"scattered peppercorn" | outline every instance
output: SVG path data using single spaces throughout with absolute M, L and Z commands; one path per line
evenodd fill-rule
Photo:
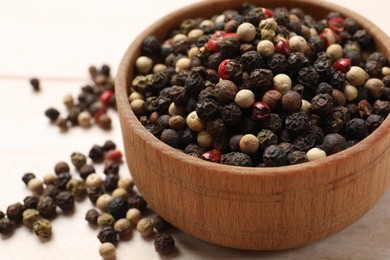
M 47 218 L 51 218 L 55 216 L 56 212 L 56 205 L 51 197 L 47 196 L 41 196 L 39 200 L 37 205 L 37 209 L 42 217 Z
M 166 233 L 160 233 L 162 234 L 157 234 L 154 241 L 155 250 L 160 254 L 167 255 L 171 253 L 174 250 L 175 246 L 175 242 L 172 236 Z
M 31 78 L 30 81 L 30 83 L 33 88 L 33 90 L 37 92 L 40 91 L 40 83 L 39 79 L 35 78 Z
M 117 239 L 118 235 L 114 228 L 110 226 L 106 226 L 102 228 L 98 234 L 97 237 L 101 243 L 105 243 L 107 242 L 111 243 L 115 245 L 117 243 Z
M 71 210 L 73 210 L 75 201 L 74 197 L 71 192 L 67 191 L 62 191 L 58 193 L 55 198 L 55 202 L 58 207 L 61 208 L 62 211 L 67 212 Z
M 35 174 L 31 173 L 25 173 L 22 178 L 22 180 L 27 186 L 29 182 L 32 178 L 33 179 L 36 178 Z
M 12 233 L 14 231 L 15 227 L 15 223 L 13 221 L 6 217 L 4 217 L 0 219 L 0 234 L 8 235 Z
M 22 223 L 24 207 L 20 202 L 18 202 L 7 207 L 6 214 L 8 218 L 17 224 L 18 224 Z
M 73 165 L 79 170 L 82 166 L 86 164 L 86 158 L 84 154 L 77 152 L 75 152 L 71 154 L 71 160 Z
M 95 209 L 90 209 L 86 212 L 85 219 L 88 223 L 89 223 L 93 225 L 97 225 L 98 223 L 99 212 Z

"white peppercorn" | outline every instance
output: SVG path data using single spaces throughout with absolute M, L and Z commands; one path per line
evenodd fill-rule
M 311 103 L 308 101 L 304 99 L 302 99 L 302 104 L 300 110 L 300 111 L 304 112 L 308 112 L 309 111 L 311 107 Z
M 306 50 L 308 45 L 307 44 L 306 39 L 301 36 L 294 36 L 289 39 L 289 45 L 292 53 L 293 52 L 299 52 L 304 53 Z
M 154 65 L 152 70 L 153 72 L 154 73 L 163 72 L 166 70 L 167 66 L 164 64 L 159 64 L 161 63 Z
M 343 53 L 342 46 L 339 44 L 332 44 L 327 48 L 326 53 L 327 55 L 332 58 L 333 61 L 335 61 L 343 57 Z
M 92 173 L 87 176 L 85 183 L 87 188 L 96 188 L 101 187 L 103 183 L 103 179 L 97 174 L 96 173 Z
M 360 67 L 356 66 L 352 66 L 350 70 L 346 73 L 346 77 L 349 83 L 354 86 L 360 86 L 364 85 L 365 82 L 368 77 L 368 74 Z
M 41 194 L 43 190 L 43 183 L 40 179 L 36 178 L 32 178 L 28 183 L 28 189 L 35 194 Z
M 191 42 L 195 42 L 197 41 L 199 37 L 203 36 L 204 34 L 203 30 L 199 29 L 192 29 L 188 34 L 187 36 L 189 41 Z
M 196 56 L 197 56 L 197 55 L 199 52 L 199 48 L 197 47 L 192 47 L 188 52 L 188 58 L 190 58 L 190 59 Z
M 177 115 L 185 115 L 186 113 L 185 109 L 183 108 L 185 107 L 176 106 L 174 102 L 172 102 L 169 107 L 168 110 L 168 114 L 172 116 Z
M 192 131 L 199 132 L 205 129 L 205 124 L 198 116 L 196 112 L 197 111 L 193 111 L 187 116 L 186 121 L 187 125 Z
M 127 177 L 123 177 L 118 180 L 118 188 L 122 188 L 126 190 L 128 193 L 132 192 L 133 186 L 134 188 L 134 183 L 132 179 Z
M 374 99 L 379 99 L 381 96 L 383 92 L 384 87 L 384 83 L 379 79 L 375 78 L 370 78 L 372 79 L 367 80 L 364 86 L 367 91 L 369 96 Z
M 181 58 L 176 62 L 176 72 L 179 72 L 183 70 L 187 70 L 189 69 L 191 60 L 189 58 L 185 57 Z
M 125 218 L 121 218 L 115 222 L 114 227 L 115 231 L 119 234 L 120 237 L 124 237 L 130 234 L 132 230 L 131 224 L 129 220 Z
M 213 28 L 215 27 L 215 23 L 211 20 L 208 19 L 204 20 L 200 23 L 199 27 L 202 28 L 206 27 Z
M 289 76 L 285 74 L 279 74 L 273 77 L 274 84 L 274 89 L 278 90 L 282 95 L 286 94 L 290 89 L 291 91 L 292 82 Z
M 146 237 L 150 236 L 154 233 L 153 228 L 153 223 L 151 219 L 143 218 L 145 219 L 141 219 L 137 224 L 137 229 L 141 236 Z
M 85 128 L 89 128 L 91 125 L 91 115 L 88 111 L 84 111 L 80 113 L 79 114 L 77 118 L 78 123 L 81 127 Z
M 241 151 L 247 154 L 251 154 L 256 152 L 258 150 L 259 146 L 259 139 L 255 136 L 251 134 L 245 134 L 240 140 L 239 144 Z
M 107 194 L 100 195 L 96 202 L 96 205 L 100 210 L 105 211 L 106 211 L 109 203 L 114 199 L 111 195 Z
M 245 89 L 241 89 L 243 90 L 238 91 L 236 95 L 234 100 L 237 105 L 241 108 L 245 108 L 244 109 L 251 107 L 255 100 L 255 96 L 254 94 L 251 90 Z
M 145 56 L 141 56 L 136 60 L 135 65 L 137 72 L 144 75 L 148 74 L 151 70 L 153 66 L 153 62 L 151 58 Z
M 71 109 L 74 105 L 74 100 L 72 96 L 73 95 L 68 94 L 63 97 L 63 102 L 67 109 Z
M 257 46 L 257 52 L 259 52 L 262 56 L 267 57 L 272 56 L 270 55 L 274 54 L 275 50 L 274 44 L 271 41 L 267 40 L 263 40 L 259 42 Z
M 204 130 L 204 131 L 199 132 L 197 136 L 197 141 L 200 146 L 209 149 L 207 148 L 212 148 L 213 144 L 213 138 L 210 134 L 210 133 Z
M 133 92 L 129 95 L 129 101 L 130 103 L 135 100 L 138 99 L 144 100 L 145 99 L 144 95 L 138 92 L 135 91 Z
M 325 152 L 321 149 L 317 148 L 311 148 L 306 154 L 306 158 L 307 156 L 308 161 L 312 161 L 317 160 L 323 158 L 325 158 L 327 156 Z
M 130 104 L 131 108 L 135 115 L 139 116 L 144 114 L 145 113 L 145 109 L 144 107 L 145 101 L 141 99 L 134 99 Z
M 50 174 L 46 174 L 43 179 L 44 184 L 48 185 L 52 184 L 56 183 L 55 182 L 58 178 L 58 176 L 54 174 L 48 173 Z
M 346 84 L 344 88 L 344 91 L 343 91 L 347 101 L 352 101 L 356 99 L 358 95 L 358 89 L 356 87 L 349 84 Z
M 128 210 L 126 214 L 126 219 L 128 219 L 132 225 L 137 225 L 138 223 L 142 218 L 142 214 L 140 210 L 136 208 L 132 208 Z
M 172 43 L 175 43 L 182 40 L 187 40 L 187 36 L 183 34 L 176 34 L 172 39 Z
M 105 260 L 107 260 L 115 258 L 116 250 L 114 244 L 107 242 L 103 243 L 102 243 L 99 248 L 99 253 L 101 257 Z
M 128 193 L 127 193 L 126 189 L 122 188 L 116 188 L 112 193 L 112 197 L 115 198 L 119 197 L 123 198 L 127 198 L 128 197 Z
M 389 76 L 390 74 L 390 67 L 386 67 L 386 66 L 382 68 L 382 75 L 385 76 Z
M 256 36 L 256 28 L 250 23 L 249 23 L 245 22 L 247 23 L 242 23 L 237 29 L 237 34 L 240 40 L 244 42 L 249 42 L 253 40 Z

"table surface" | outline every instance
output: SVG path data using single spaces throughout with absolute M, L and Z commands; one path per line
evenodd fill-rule
M 60 133 L 56 127 L 51 125 L 43 114 L 44 110 L 51 106 L 61 108 L 63 112 L 62 97 L 67 94 L 77 95 L 81 86 L 88 83 L 87 68 L 91 65 L 109 64 L 115 71 L 124 52 L 131 41 L 152 22 L 173 10 L 196 1 L 192 0 L 183 0 L 157 1 L 153 0 L 133 1 L 118 0 L 110 2 L 99 0 L 59 0 L 55 1 L 43 0 L 29 1 L 25 0 L 1 1 L 0 14 L 0 89 L 3 97 L 0 103 L 0 180 L 0 210 L 4 211 L 8 205 L 20 201 L 30 193 L 22 182 L 20 177 L 26 172 L 33 172 L 40 178 L 53 171 L 54 164 L 58 161 L 70 161 L 70 154 L 74 151 L 87 153 L 93 144 L 103 144 L 104 140 L 112 139 L 122 150 L 120 127 L 116 113 L 112 111 L 113 129 L 107 132 L 95 127 L 90 129 L 72 128 L 68 133 Z M 259 252 L 235 250 L 208 244 L 180 231 L 173 231 L 177 244 L 177 250 L 170 257 L 161 257 L 154 251 L 153 240 L 142 238 L 135 230 L 130 240 L 120 242 L 117 249 L 117 260 L 128 259 L 225 259 L 390 259 L 390 234 L 389 230 L 390 216 L 390 189 L 376 206 L 360 220 L 338 234 L 304 247 L 288 250 L 268 252 Z M 53 222 L 53 238 L 48 241 L 42 241 L 25 227 L 18 228 L 11 237 L 0 236 L 0 259 L 8 260 L 13 259 L 100 259 L 98 252 L 99 242 L 96 237 L 98 231 L 88 226 L 84 218 L 85 212 L 92 206 L 89 200 L 77 203 L 75 212 L 70 215 L 60 214 Z M 330 0 L 358 12 L 372 21 L 390 36 L 390 26 L 387 17 L 390 4 L 381 0 L 372 0 L 368 3 L 363 0 L 346 0 L 342 1 Z M 42 91 L 38 93 L 33 92 L 27 80 L 33 76 L 41 78 Z M 124 164 L 119 172 L 123 176 L 130 175 L 127 168 Z M 103 169 L 99 165 L 96 170 L 101 173 Z M 373 8 L 380 5 L 384 8 Z

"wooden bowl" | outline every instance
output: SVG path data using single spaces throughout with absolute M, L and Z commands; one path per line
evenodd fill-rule
M 194 158 L 174 149 L 157 139 L 144 128 L 131 110 L 128 99 L 128 90 L 134 76 L 134 63 L 140 52 L 142 42 L 148 35 L 155 35 L 161 40 L 184 19 L 198 17 L 210 17 L 227 9 L 239 8 L 243 1 L 226 0 L 224 1 L 203 1 L 172 13 L 155 23 L 138 36 L 125 53 L 119 68 L 116 80 L 116 95 L 127 161 L 135 183 L 151 208 L 176 227 L 203 240 L 233 248 L 262 250 L 290 248 L 300 246 L 322 239 L 347 227 L 364 215 L 382 196 L 390 181 L 390 118 L 388 117 L 380 127 L 369 136 L 353 147 L 318 161 L 298 165 L 270 168 L 249 168 L 221 165 Z M 353 18 L 369 31 L 373 37 L 378 49 L 390 59 L 390 39 L 379 29 L 367 20 L 355 13 L 330 3 L 307 0 L 268 0 L 252 1 L 260 6 L 272 8 L 279 6 L 298 7 L 317 18 L 323 18 L 331 11 L 337 11 L 344 16 Z

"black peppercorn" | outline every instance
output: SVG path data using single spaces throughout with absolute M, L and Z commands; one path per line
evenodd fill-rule
M 204 89 L 205 85 L 205 83 L 201 75 L 198 73 L 191 71 L 185 81 L 184 87 L 186 88 L 186 93 L 187 91 L 189 95 L 195 97 Z M 160 112 L 161 111 L 157 111 L 159 112 L 162 114 L 164 114 Z
M 110 226 L 106 226 L 98 233 L 97 237 L 101 243 L 105 243 L 107 242 L 111 243 L 115 245 L 117 242 L 118 235 L 114 228 Z
M 136 195 L 131 197 L 130 196 L 127 200 L 129 210 L 131 208 L 136 208 L 142 212 L 145 211 L 146 207 L 147 207 L 147 203 L 143 198 L 142 196 Z
M 168 234 L 164 233 L 162 233 L 156 235 L 154 243 L 155 248 L 156 249 L 154 250 L 160 254 L 167 255 L 171 253 L 174 249 L 175 245 L 175 242 L 172 236 Z
M 360 46 L 364 47 L 369 46 L 372 40 L 371 35 L 364 29 L 359 29 L 361 30 L 356 31 L 354 35 L 353 34 L 353 39 L 358 42 Z
M 365 120 L 358 118 L 354 118 L 347 122 L 346 126 L 345 127 L 346 135 L 349 137 L 347 138 L 361 140 L 367 136 L 368 134 L 368 129 Z
M 386 118 L 390 111 L 390 101 L 384 101 L 378 100 L 374 102 L 373 108 L 373 112 L 376 114 L 378 114 L 383 117 Z
M 120 197 L 117 197 L 108 203 L 107 209 L 110 214 L 117 220 L 126 216 L 126 213 L 129 208 L 128 201 Z
M 99 213 L 96 209 L 90 209 L 86 212 L 85 219 L 86 221 L 91 224 L 96 226 L 97 224 L 97 220 L 100 214 Z
M 294 135 L 304 134 L 305 133 L 309 130 L 311 125 L 309 116 L 306 113 L 302 112 L 296 112 L 291 115 L 285 118 L 285 128 Z
M 13 221 L 8 218 L 5 217 L 0 219 L 0 234 L 8 235 L 12 233 L 13 232 L 15 228 L 15 224 L 14 221 Z
M 297 137 L 294 141 L 294 145 L 295 149 L 305 152 L 306 152 L 315 146 L 316 142 L 316 138 L 314 135 L 310 134 L 306 135 L 302 135 Z
M 260 21 L 266 18 L 262 8 L 257 7 L 252 9 L 245 15 L 245 20 L 255 26 L 259 26 Z
M 59 117 L 60 113 L 57 109 L 53 108 L 49 108 L 45 111 L 45 115 L 49 118 L 52 123 L 54 123 L 57 119 Z
M 282 54 L 278 53 L 274 53 L 268 58 L 267 63 L 268 67 L 271 69 L 274 74 L 284 73 L 288 67 L 288 63 L 286 57 Z
M 187 92 L 185 87 L 175 85 L 171 87 L 169 92 L 169 96 L 172 102 L 177 106 L 184 106 L 186 102 L 187 102 L 189 97 L 188 92 Z
M 117 184 L 119 179 L 119 175 L 117 174 L 107 174 L 105 180 L 104 178 L 103 187 L 106 192 L 111 192 L 117 188 Z
M 170 226 L 170 224 L 164 219 L 161 216 L 157 215 L 153 220 L 153 227 L 160 232 L 166 231 Z
M 95 204 L 97 200 L 100 196 L 104 194 L 104 190 L 100 187 L 95 187 L 97 188 L 88 188 L 87 191 L 88 196 L 90 200 L 93 204 Z
M 328 156 L 346 149 L 347 147 L 347 143 L 344 137 L 339 134 L 335 133 L 331 134 L 326 135 L 323 141 L 322 147 L 321 149 L 325 151 Z
M 202 156 L 203 153 L 206 152 L 206 149 L 202 147 L 197 144 L 192 143 L 188 145 L 187 145 L 184 150 L 184 153 L 189 154 L 195 154 L 199 156 L 199 157 Z
M 60 191 L 55 185 L 48 184 L 50 185 L 47 185 L 43 191 L 43 196 L 48 196 L 54 199 Z
M 235 103 L 233 102 L 229 104 L 222 107 L 221 113 L 221 117 L 224 122 L 229 126 L 233 126 L 237 125 L 241 122 L 242 114 L 243 114 L 241 108 Z
M 40 91 L 40 83 L 39 79 L 35 78 L 31 78 L 30 81 L 30 83 L 33 88 L 33 90 L 37 92 L 38 91 Z
M 116 144 L 112 141 L 111 140 L 107 140 L 103 145 L 102 147 L 103 151 L 108 152 L 106 151 L 113 150 L 116 148 Z
M 57 188 L 61 190 L 65 190 L 66 189 L 66 185 L 71 178 L 71 176 L 69 172 L 63 172 L 59 174 L 58 173 L 58 177 L 55 181 L 54 184 Z
M 352 35 L 356 33 L 356 31 L 360 29 L 361 28 L 358 22 L 357 22 L 351 18 L 346 18 L 344 21 L 344 29 L 349 33 Z
M 223 58 L 232 58 L 239 54 L 240 49 L 240 45 L 241 45 L 239 41 L 236 37 L 232 36 L 227 36 L 222 39 L 219 44 L 221 54 Z
M 308 161 L 307 157 L 305 152 L 299 151 L 294 151 L 288 154 L 287 153 L 287 158 L 290 165 L 293 165 L 303 163 Z
M 283 166 L 288 164 L 287 156 L 286 155 L 286 151 L 283 147 L 276 145 L 269 145 L 265 150 L 263 154 L 263 161 L 267 167 Z
M 381 78 L 382 76 L 382 66 L 379 62 L 372 60 L 365 62 L 364 70 L 368 73 L 371 78 Z
M 8 218 L 17 224 L 21 223 L 23 218 L 23 212 L 25 208 L 24 207 L 20 202 L 18 202 L 7 207 L 6 214 Z
M 292 53 L 291 53 L 287 60 L 288 64 L 288 68 L 295 72 L 299 71 L 301 68 L 310 66 L 310 63 L 306 56 L 303 53 L 299 52 L 294 52 Z
M 209 121 L 216 118 L 219 114 L 219 106 L 217 102 L 210 98 L 205 98 L 198 102 L 196 108 L 196 112 L 198 116 L 201 120 L 208 121 Z
M 42 217 L 47 218 L 51 218 L 55 216 L 56 212 L 56 206 L 53 199 L 51 197 L 47 196 L 41 196 L 39 200 L 37 205 L 37 209 Z
M 72 193 L 68 191 L 62 191 L 57 194 L 55 198 L 55 202 L 58 207 L 61 208 L 62 211 L 66 212 L 72 210 L 74 207 L 75 201 L 74 197 Z
M 302 99 L 301 95 L 294 91 L 290 90 L 282 96 L 282 109 L 287 110 L 285 111 L 293 112 L 297 111 L 301 108 L 302 104 Z
M 321 116 L 322 115 L 328 115 L 332 113 L 334 106 L 333 99 L 329 94 L 325 94 L 319 93 L 321 94 L 317 94 L 311 101 L 311 110 L 312 112 Z
M 315 68 L 312 66 L 307 67 L 302 68 L 298 71 L 298 75 L 297 78 L 300 84 L 305 85 L 303 86 L 314 88 L 317 84 L 319 81 L 320 76 L 319 75 Z
M 37 207 L 37 205 L 39 201 L 39 197 L 35 195 L 31 195 L 26 197 L 25 198 L 23 201 L 25 210 L 26 209 L 36 209 Z
M 34 173 L 25 173 L 22 178 L 22 180 L 27 186 L 28 184 L 28 182 L 32 179 L 36 178 L 36 177 Z
M 56 173 L 57 175 L 64 172 L 69 172 L 70 170 L 69 165 L 65 162 L 57 162 L 54 168 L 55 175 Z
M 104 165 L 103 173 L 107 175 L 109 174 L 113 174 L 118 175 L 119 171 L 120 165 L 119 163 L 115 161 L 109 160 L 110 161 L 106 161 Z
M 375 114 L 371 114 L 371 115 L 367 117 L 366 122 L 368 130 L 370 133 L 377 129 L 382 123 L 383 123 L 384 119 L 382 116 Z
M 5 217 L 5 213 L 1 211 L 0 212 L 0 219 L 3 219 Z
M 332 77 L 334 70 L 331 61 L 324 52 L 320 52 L 322 53 L 317 54 L 318 56 L 317 60 L 314 63 L 314 67 L 320 76 L 321 80 L 326 81 L 327 81 Z
M 223 154 L 221 158 L 221 163 L 226 165 L 243 166 L 252 166 L 252 162 L 251 157 L 246 154 L 239 152 L 230 152 L 232 153 Z
M 94 167 L 93 166 L 93 165 L 86 164 L 82 166 L 79 171 L 80 177 L 84 180 L 91 174 L 96 172 Z
M 161 51 L 161 44 L 158 39 L 154 36 L 147 36 L 143 42 L 142 46 L 142 50 L 146 55 L 157 56 Z
M 175 148 L 179 148 L 180 146 L 180 133 L 172 129 L 164 129 L 161 135 L 160 140 L 165 143 Z
M 244 67 L 248 72 L 258 68 L 263 68 L 265 67 L 265 63 L 260 53 L 256 52 L 258 51 L 251 51 L 245 52 L 245 53 L 241 55 L 241 61 Z
M 104 151 L 102 147 L 98 145 L 93 145 L 93 146 L 90 150 L 88 155 L 92 160 L 94 162 L 99 162 L 103 160 L 104 158 Z
M 322 82 L 316 87 L 315 92 L 316 94 L 320 94 L 321 93 L 331 95 L 333 90 L 333 86 L 325 82 Z

